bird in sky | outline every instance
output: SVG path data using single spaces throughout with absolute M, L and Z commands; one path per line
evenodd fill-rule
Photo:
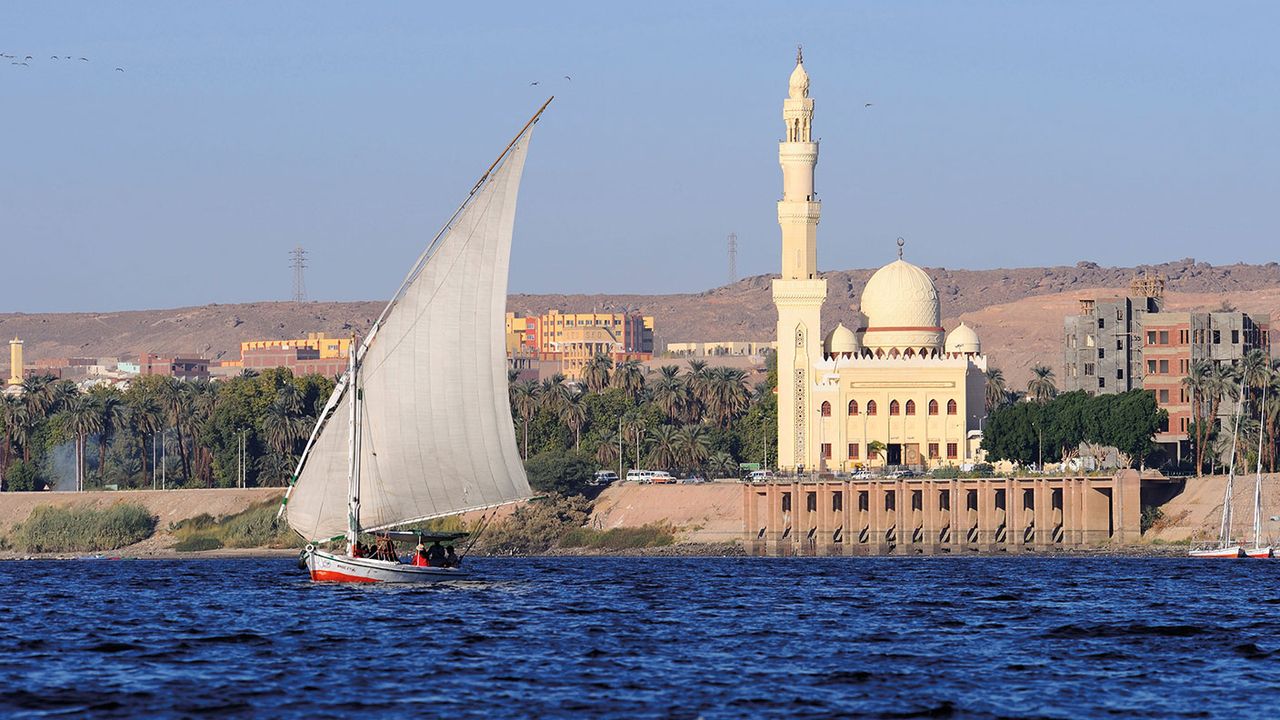
M 865 103 L 864 108 L 868 108 L 873 106 L 873 103 Z
M 563 78 L 569 81 L 572 81 L 572 79 L 570 76 L 566 75 Z
M 116 67 L 115 70 L 115 71 L 124 72 L 126 71 L 124 69 L 120 67 Z
M 535 86 L 539 85 L 539 81 L 534 81 L 530 83 L 531 86 Z
M 33 57 L 29 55 L 25 57 L 24 60 L 29 60 L 33 59 Z
M 82 57 L 78 58 L 82 61 L 88 61 L 88 58 Z M 70 56 L 67 56 L 67 59 L 70 59 Z
M 55 60 L 59 59 L 59 57 L 55 55 L 50 57 L 50 58 Z

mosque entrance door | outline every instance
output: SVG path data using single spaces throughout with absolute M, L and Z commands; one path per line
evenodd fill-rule
M 887 455 L 887 464 L 891 466 L 897 466 L 902 464 L 903 448 L 901 444 L 895 443 L 888 444 L 886 449 Z

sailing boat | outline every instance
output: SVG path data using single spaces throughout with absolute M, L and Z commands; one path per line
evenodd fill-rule
M 1261 465 L 1264 435 L 1266 427 L 1265 418 L 1265 408 L 1266 394 L 1269 383 L 1264 383 L 1262 389 L 1262 397 L 1260 405 L 1259 432 L 1256 465 L 1252 536 L 1253 540 L 1253 546 L 1245 551 L 1245 555 L 1250 558 L 1265 559 L 1274 557 L 1274 549 L 1270 544 L 1263 546 L 1262 535 L 1262 480 Z
M 280 510 L 292 528 L 309 542 L 301 557 L 313 580 L 356 582 L 432 582 L 466 577 L 459 567 L 428 567 L 360 556 L 360 533 L 448 540 L 461 536 L 393 532 L 435 518 L 517 502 L 532 495 L 518 451 L 507 392 L 504 325 L 510 248 L 518 190 L 532 128 L 552 99 L 548 99 L 492 164 L 415 263 L 358 348 L 351 350 L 348 369 L 331 394 L 308 440 Z M 323 550 L 320 544 L 345 540 L 345 551 Z
M 1237 543 L 1231 543 L 1231 537 L 1233 514 L 1232 510 L 1233 500 L 1234 472 L 1237 453 L 1236 440 L 1238 436 L 1241 412 L 1244 404 L 1245 383 L 1243 377 L 1241 381 L 1240 402 L 1235 413 L 1230 465 L 1224 495 L 1222 517 L 1218 544 L 1213 547 L 1189 551 L 1189 556 L 1199 558 L 1240 558 L 1245 556 L 1243 548 Z

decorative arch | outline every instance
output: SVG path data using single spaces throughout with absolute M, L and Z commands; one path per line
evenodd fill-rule
M 830 401 L 823 401 L 820 407 L 821 417 L 830 417 L 832 413 L 832 409 Z
M 858 404 L 856 400 L 850 400 L 848 404 L 848 416 L 855 416 L 859 414 L 859 408 Z
M 935 416 L 939 414 L 939 406 L 936 400 L 932 399 L 928 403 L 927 409 L 928 415 Z
M 866 405 L 866 415 L 873 416 L 877 414 L 877 404 L 875 400 L 869 400 Z
M 910 359 L 915 355 L 915 351 L 911 348 L 907 348 L 903 355 L 904 358 Z M 923 356 L 923 351 L 922 354 Z
M 889 416 L 896 416 L 900 415 L 900 410 L 901 410 L 899 402 L 895 399 L 890 401 L 889 412 Z
M 916 413 L 916 405 L 914 400 L 909 399 L 905 404 L 905 414 L 909 416 L 914 416 Z
M 953 399 L 949 399 L 947 403 L 947 415 L 956 415 L 958 411 L 958 407 L 957 402 Z

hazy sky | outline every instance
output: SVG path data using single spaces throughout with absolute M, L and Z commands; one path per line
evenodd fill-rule
M 895 237 L 907 238 L 907 258 L 924 265 L 964 268 L 1072 263 L 1137 264 L 1191 256 L 1216 263 L 1273 261 L 1280 222 L 1280 2 L 1003 2 L 341 3 L 0 2 L 0 52 L 33 58 L 27 67 L 0 63 L 0 311 L 113 310 L 289 298 L 289 249 L 300 243 L 310 251 L 307 285 L 312 299 L 384 299 L 482 170 L 550 92 L 558 96 L 533 137 L 517 218 L 510 289 L 517 292 L 660 292 L 704 290 L 726 282 L 726 234 L 738 233 L 740 276 L 777 271 L 780 112 L 797 43 L 804 44 L 821 147 L 817 186 L 823 205 L 818 257 L 822 270 L 877 266 L 893 258 Z

